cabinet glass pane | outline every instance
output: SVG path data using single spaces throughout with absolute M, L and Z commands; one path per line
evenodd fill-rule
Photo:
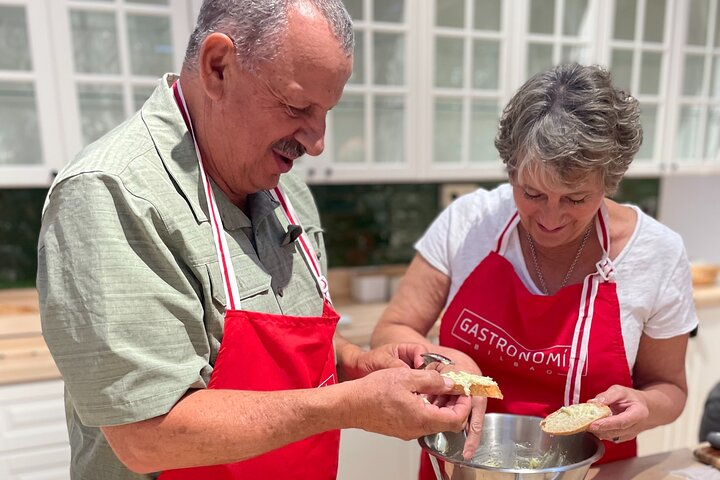
M 375 140 L 374 151 L 374 159 L 376 163 L 403 163 L 405 160 L 405 102 L 403 97 L 399 96 L 377 96 L 374 100 L 374 120 L 373 118 Z
M 676 139 L 676 157 L 680 158 L 689 159 L 698 157 L 697 144 L 697 133 L 699 129 L 700 117 L 702 113 L 702 109 L 698 107 L 687 106 L 682 108 L 678 126 L 678 131 Z
M 436 98 L 434 108 L 434 124 L 433 163 L 460 163 L 462 156 L 462 100 L 458 99 Z
M 641 113 L 640 118 L 643 129 L 643 142 L 636 158 L 645 160 L 652 159 L 656 137 L 657 121 L 657 116 L 658 110 L 656 105 L 645 103 L 641 104 Z
M 470 163 L 488 163 L 498 161 L 498 154 L 494 146 L 494 139 L 497 132 L 499 117 L 497 103 L 491 100 L 473 100 L 471 111 L 472 116 L 471 123 Z
M 720 47 L 720 5 L 716 7 L 715 29 L 715 38 L 714 43 L 715 47 Z
M 403 85 L 405 81 L 404 79 L 405 59 L 405 43 L 403 34 L 383 33 L 375 33 L 373 43 L 375 55 L 374 69 L 375 67 L 374 83 L 381 85 Z
M 704 70 L 704 56 L 700 55 L 694 55 L 688 54 L 685 58 L 685 62 L 683 86 L 683 94 L 689 96 L 696 96 L 701 95 L 703 74 Z
M 0 165 L 28 165 L 39 164 L 43 161 L 42 154 L 35 94 L 33 83 L 0 82 Z
M 350 15 L 352 19 L 356 20 L 360 20 L 364 18 L 363 0 L 343 0 L 343 2 Z
M 473 88 L 480 89 L 497 89 L 499 84 L 500 58 L 500 45 L 498 41 L 475 40 L 473 43 L 473 76 L 472 80 Z
M 711 77 L 710 92 L 710 96 L 715 99 L 720 99 L 720 55 L 718 55 L 713 57 L 712 64 Z
M 589 63 L 590 59 L 590 50 L 586 47 L 582 45 L 563 45 L 561 49 L 561 62 L 563 63 L 576 62 L 582 64 Z
M 658 52 L 648 52 L 646 51 L 641 54 L 641 59 L 642 65 L 640 75 L 640 82 L 639 89 L 641 94 L 649 94 L 654 95 L 659 93 L 660 89 L 661 70 L 662 54 Z
M 464 28 L 464 14 L 465 10 L 464 5 L 464 0 L 437 0 L 436 5 L 436 11 L 435 24 L 441 27 Z
M 168 0 L 124 0 L 128 3 L 133 4 L 145 4 L 164 5 L 168 5 Z
M 706 147 L 705 154 L 706 158 L 714 159 L 716 162 L 720 162 L 720 108 L 714 108 L 709 110 L 706 133 L 705 135 Z
M 344 94 L 340 103 L 332 111 L 333 123 L 333 158 L 331 159 L 333 163 L 363 163 L 365 159 L 365 150 L 366 146 L 364 97 L 360 95 Z
M 709 11 L 709 0 L 690 0 L 687 24 L 687 44 L 692 45 L 706 45 Z
M 531 0 L 530 7 L 529 30 L 531 33 L 550 34 L 554 33 L 554 20 L 555 0 Z
M 0 70 L 16 70 L 25 71 L 32 70 L 32 64 L 29 45 L 25 8 L 21 6 L 0 6 Z
M 473 26 L 475 30 L 496 31 L 500 31 L 501 27 L 501 15 L 502 7 L 501 0 L 475 0 L 474 11 L 474 21 Z
M 635 28 L 636 8 L 637 10 L 636 0 L 617 0 L 615 5 L 614 26 L 614 31 L 613 38 L 620 40 L 631 40 L 634 38 Z
M 82 73 L 88 73 L 115 74 L 120 73 L 120 67 L 115 13 L 72 11 L 70 15 L 71 31 L 72 31 L 75 72 Z
M 644 29 L 644 40 L 648 42 L 655 42 L 662 43 L 664 39 L 664 27 L 666 4 L 666 0 L 651 0 L 651 2 L 646 3 Z
M 553 51 L 552 45 L 540 44 L 528 44 L 528 53 L 527 76 L 528 78 L 536 73 L 546 69 L 553 65 L 552 55 Z
M 435 54 L 436 63 L 435 68 L 435 86 L 449 88 L 462 88 L 463 84 L 463 69 L 464 65 L 463 61 L 464 41 L 462 38 L 451 38 L 437 37 L 435 44 L 436 51 Z
M 134 86 L 133 89 L 133 103 L 136 111 L 141 109 L 141 108 L 145 102 L 150 96 L 154 90 L 154 87 L 148 86 Z
M 373 3 L 373 17 L 374 21 L 380 22 L 403 23 L 405 20 L 404 0 L 375 0 Z
M 615 49 L 612 52 L 611 73 L 613 78 L 613 83 L 617 86 L 621 88 L 626 92 L 631 92 L 632 78 L 632 64 L 634 55 L 632 51 Z
M 590 29 L 588 14 L 589 15 L 588 0 L 566 0 L 565 5 L 563 25 L 563 32 L 565 35 L 576 36 L 581 36 Z
M 173 70 L 172 51 L 172 45 L 169 18 L 157 16 L 133 15 L 128 14 L 127 19 L 131 72 L 136 75 L 160 76 L 164 73 Z
M 77 87 L 83 137 L 83 141 L 87 144 L 97 139 L 123 121 L 125 116 L 123 106 L 122 90 L 120 86 L 108 86 L 80 84 Z
M 355 43 L 353 59 L 353 71 L 349 80 L 349 83 L 354 84 L 363 84 L 365 81 L 365 63 L 364 59 L 365 55 L 365 33 L 362 31 L 355 31 Z

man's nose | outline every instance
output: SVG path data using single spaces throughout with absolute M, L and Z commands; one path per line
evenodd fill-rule
M 296 138 L 304 147 L 309 155 L 316 156 L 321 154 L 324 150 L 324 139 L 326 127 L 326 113 L 321 113 L 319 114 L 308 117 L 306 122 L 296 136 Z

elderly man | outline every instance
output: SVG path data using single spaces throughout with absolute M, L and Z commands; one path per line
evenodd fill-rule
M 337 104 L 352 68 L 352 24 L 340 0 L 205 0 L 179 77 L 167 74 L 138 114 L 87 148 L 60 173 L 49 193 L 40 235 L 38 280 L 44 335 L 66 383 L 66 405 L 74 479 L 332 479 L 336 476 L 340 428 L 358 428 L 407 439 L 439 431 L 461 429 L 471 408 L 468 398 L 460 398 L 441 408 L 426 403 L 418 393 L 445 394 L 451 389 L 436 371 L 413 370 L 426 347 L 399 343 L 366 352 L 334 333 L 338 315 L 333 311 L 324 274 L 326 267 L 319 217 L 308 188 L 289 172 L 298 156 L 322 152 L 326 113 Z

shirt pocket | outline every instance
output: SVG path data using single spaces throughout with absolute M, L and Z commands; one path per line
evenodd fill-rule
M 238 285 L 239 300 L 237 298 L 235 308 L 238 309 L 237 301 L 242 302 L 258 295 L 267 294 L 271 289 L 272 277 L 255 263 L 250 257 L 244 256 L 240 261 L 234 260 L 235 275 Z M 205 264 L 210 283 L 210 287 L 214 303 L 226 309 L 228 302 L 227 302 L 224 283 L 223 272 L 218 263 Z

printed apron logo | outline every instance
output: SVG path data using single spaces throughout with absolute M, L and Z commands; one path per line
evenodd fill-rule
M 529 349 L 523 345 L 502 328 L 479 315 L 467 309 L 463 309 L 453 325 L 451 331 L 452 336 L 458 340 L 468 345 L 477 352 L 486 352 L 486 355 L 501 363 L 517 368 L 532 372 L 543 372 L 549 375 L 556 374 L 566 376 L 569 370 L 571 351 L 571 345 L 554 345 L 536 349 Z M 585 362 L 582 375 L 586 375 L 588 362 Z

